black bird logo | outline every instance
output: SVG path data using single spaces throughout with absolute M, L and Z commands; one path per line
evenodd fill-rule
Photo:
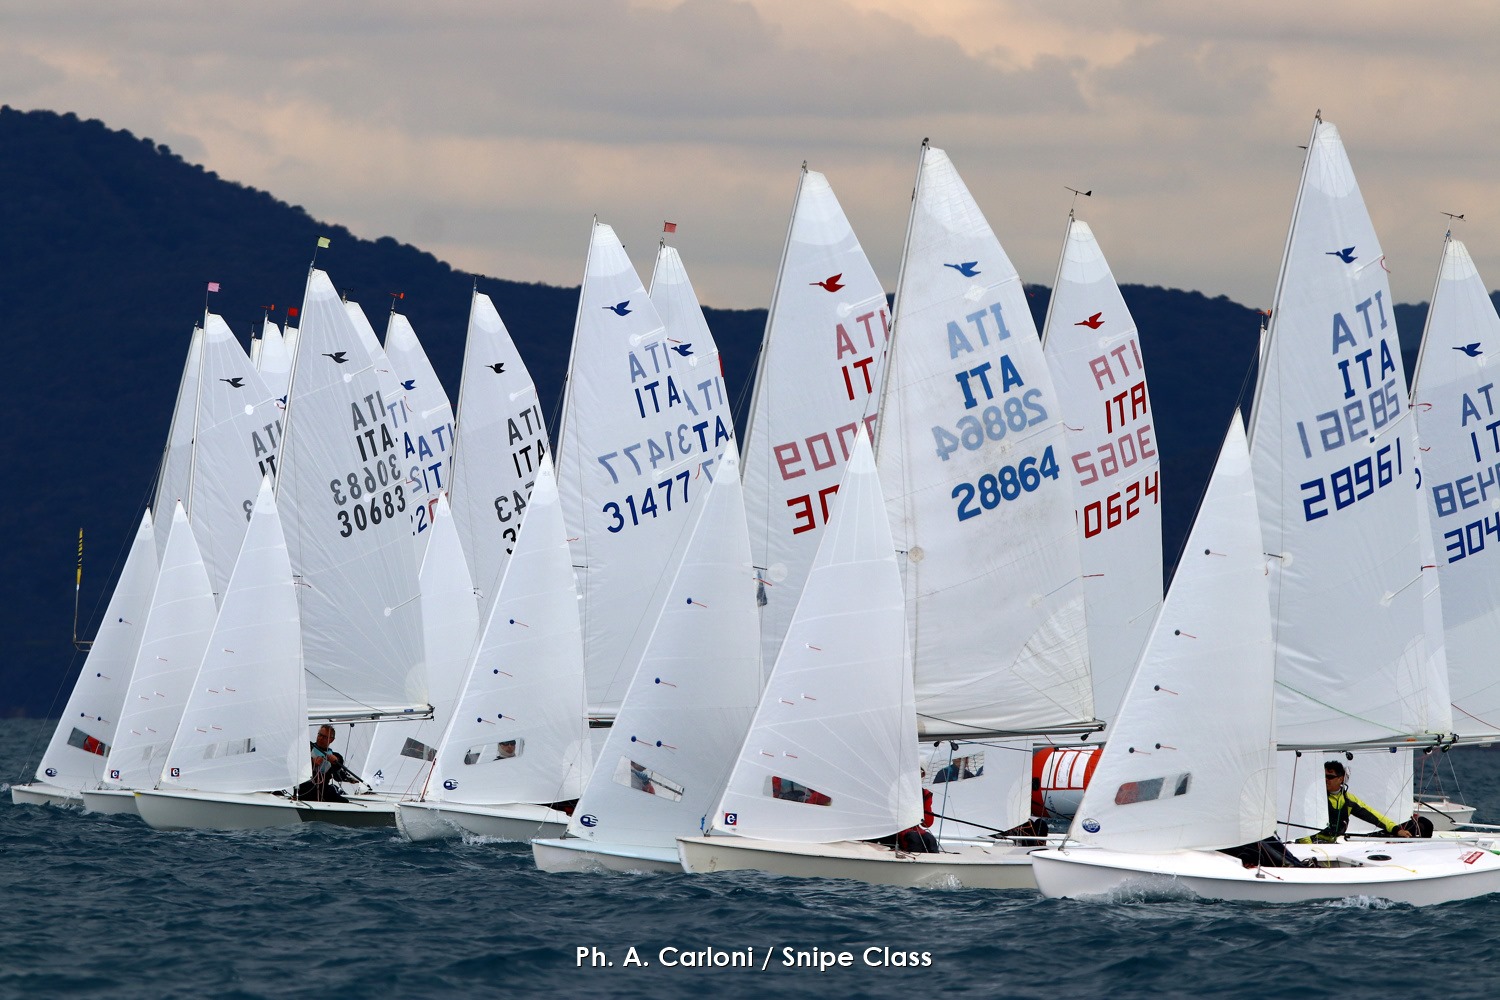
M 244 379 L 241 377 L 222 378 L 220 381 L 225 382 L 233 388 L 242 388 Z
M 413 391 L 415 387 L 415 379 L 411 379 L 405 380 L 401 383 L 403 389 L 407 391 Z
M 945 263 L 944 266 L 953 268 L 966 277 L 972 277 L 980 273 L 977 268 L 977 261 L 962 262 L 964 263 L 954 264 Z
M 1353 245 L 1339 250 L 1326 252 L 1326 255 L 1330 255 L 1338 257 L 1345 263 L 1352 263 L 1357 259 L 1353 252 L 1355 248 Z
M 322 356 L 328 357 L 336 363 L 341 364 L 346 362 L 347 360 L 345 351 L 336 351 L 338 352 L 324 353 Z
M 674 344 L 671 349 L 681 356 L 686 357 L 692 355 L 692 348 L 691 343 Z
M 486 366 L 496 374 L 500 374 L 504 373 L 505 365 L 502 361 L 501 362 L 493 363 Z
M 1476 342 L 1451 348 L 1462 352 L 1470 357 L 1477 357 L 1482 354 L 1480 342 Z
M 628 309 L 629 304 L 629 300 L 625 300 L 613 305 L 607 305 L 602 307 L 613 312 L 620 316 L 627 316 L 632 310 Z

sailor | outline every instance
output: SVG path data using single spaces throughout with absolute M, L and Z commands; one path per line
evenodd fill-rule
M 310 744 L 310 755 L 312 770 L 312 778 L 297 788 L 297 798 L 313 801 L 347 801 L 334 782 L 341 780 L 357 780 L 345 767 L 342 755 L 331 749 L 336 733 L 333 726 L 324 723 L 318 730 L 316 741 Z
M 1380 828 L 1386 835 L 1407 838 L 1412 836 L 1411 831 L 1403 826 L 1399 826 L 1375 811 L 1348 791 L 1346 781 L 1346 772 L 1342 762 L 1336 759 L 1325 762 L 1324 767 L 1328 806 L 1328 826 L 1309 837 L 1300 839 L 1299 843 L 1333 843 L 1345 835 L 1351 815 L 1357 817 Z

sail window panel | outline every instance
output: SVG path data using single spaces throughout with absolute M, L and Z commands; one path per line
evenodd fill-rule
M 425 744 L 413 738 L 407 737 L 400 752 L 400 756 L 411 758 L 416 760 L 429 762 L 435 759 L 436 749 Z
M 633 789 L 675 801 L 681 800 L 686 792 L 684 786 L 639 762 L 623 756 L 617 765 L 613 776 L 614 782 Z
M 944 766 L 936 770 L 931 780 L 931 785 L 955 782 L 980 777 L 984 772 L 984 752 L 977 752 L 961 757 L 954 758 Z
M 770 776 L 766 779 L 765 794 L 778 799 L 820 806 L 828 806 L 832 804 L 832 797 L 786 777 Z
M 524 754 L 525 742 L 523 738 L 510 738 L 470 747 L 465 753 L 463 760 L 465 765 L 473 765 L 499 762 L 516 758 Z M 432 760 L 434 751 L 418 743 L 414 740 L 407 739 L 408 748 L 413 744 L 423 749 L 428 754 L 418 759 Z M 414 753 L 408 753 L 405 747 L 402 752 L 402 756 L 418 756 Z
M 1117 789 L 1114 799 L 1115 805 L 1124 805 L 1152 801 L 1185 795 L 1189 791 L 1191 783 L 1191 774 L 1186 772 L 1177 774 L 1122 783 Z
M 108 754 L 109 749 L 108 745 L 77 728 L 73 728 L 68 738 L 68 745 L 102 757 Z
M 210 760 L 256 752 L 255 738 L 237 738 L 207 745 L 204 749 L 204 760 Z

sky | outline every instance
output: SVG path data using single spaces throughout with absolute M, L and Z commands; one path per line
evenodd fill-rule
M 1487 0 L 1343 0 L 1204 3 L 1199 0 L 456 0 L 206 4 L 192 0 L 0 0 L 0 104 L 78 114 L 165 144 L 185 158 L 372 239 L 391 235 L 475 274 L 571 286 L 580 282 L 592 217 L 615 227 L 639 269 L 648 269 L 665 220 L 704 305 L 763 308 L 771 297 L 801 163 L 827 175 L 886 289 L 894 290 L 920 141 L 948 151 L 1025 281 L 1052 284 L 1073 187 L 1094 192 L 1078 202 L 1120 281 L 1184 288 L 1269 307 L 1314 112 L 1339 126 L 1383 246 L 1397 302 L 1429 299 L 1448 211 L 1492 289 L 1500 276 L 1500 5 Z

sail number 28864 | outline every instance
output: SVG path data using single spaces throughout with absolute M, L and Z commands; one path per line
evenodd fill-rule
M 1049 445 L 1040 458 L 1028 456 L 1015 465 L 1001 466 L 995 474 L 986 473 L 973 482 L 963 482 L 954 487 L 951 496 L 958 501 L 956 509 L 957 520 L 962 521 L 979 515 L 985 510 L 995 509 L 1002 501 L 1013 501 L 1023 494 L 1033 492 L 1041 485 L 1044 478 L 1057 479 L 1060 471 L 1052 449 Z

